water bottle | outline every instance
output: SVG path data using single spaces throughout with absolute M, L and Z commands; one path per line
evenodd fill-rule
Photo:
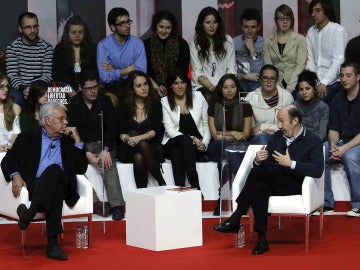
M 76 231 L 76 248 L 82 248 L 82 229 L 81 225 L 78 225 Z
M 88 236 L 89 238 L 88 231 L 88 226 L 84 226 L 82 236 L 82 247 L 84 248 L 88 248 L 89 246 L 89 240 Z
M 237 248 L 243 248 L 245 245 L 245 232 L 244 228 L 242 224 L 240 224 L 239 233 L 238 231 L 237 240 Z

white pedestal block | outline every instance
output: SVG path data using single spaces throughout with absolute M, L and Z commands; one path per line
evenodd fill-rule
M 162 186 L 160 187 L 151 187 L 127 191 L 126 194 L 127 199 L 126 204 L 126 244 L 129 245 L 156 251 L 167 250 L 190 247 L 202 245 L 202 211 L 201 192 L 197 190 L 184 191 L 180 192 L 166 190 L 174 186 Z

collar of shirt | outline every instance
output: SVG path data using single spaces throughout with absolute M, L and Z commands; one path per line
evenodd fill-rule
M 302 124 L 300 132 L 295 136 L 292 140 L 284 135 L 282 136 L 285 138 L 287 147 L 294 141 L 303 133 L 304 129 L 303 125 Z

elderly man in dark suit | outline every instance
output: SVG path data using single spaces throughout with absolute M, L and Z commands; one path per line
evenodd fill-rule
M 18 136 L 12 148 L 8 151 L 1 164 L 1 168 L 7 181 L 12 181 L 12 191 L 15 197 L 19 196 L 22 186 L 28 189 L 31 202 L 29 209 L 23 204 L 20 204 L 17 210 L 19 218 L 18 226 L 25 231 L 37 212 L 45 212 L 47 234 L 48 240 L 46 254 L 49 258 L 57 260 L 67 260 L 67 255 L 59 246 L 57 239 L 58 234 L 63 232 L 61 221 L 61 217 L 63 204 L 63 199 L 70 206 L 74 206 L 79 198 L 79 196 L 76 192 L 77 188 L 76 174 L 84 174 L 87 168 L 87 161 L 80 137 L 75 127 L 67 127 L 68 121 L 66 113 L 66 107 L 61 103 L 50 101 L 41 107 L 39 116 L 41 128 L 24 132 Z
M 255 220 L 255 230 L 258 234 L 258 241 L 252 252 L 254 254 L 262 254 L 269 249 L 268 243 L 266 237 L 269 196 L 281 196 L 301 194 L 302 184 L 305 176 L 320 177 L 324 169 L 324 162 L 322 142 L 318 136 L 307 130 L 302 124 L 302 119 L 300 111 L 293 105 L 288 105 L 280 110 L 277 116 L 279 130 L 271 136 L 266 149 L 264 147 L 255 154 L 254 166 L 247 178 L 245 185 L 237 199 L 238 207 L 234 212 L 226 221 L 214 226 L 214 230 L 224 233 L 235 233 L 239 231 L 239 222 L 242 215 L 246 213 L 249 207 L 252 206 Z

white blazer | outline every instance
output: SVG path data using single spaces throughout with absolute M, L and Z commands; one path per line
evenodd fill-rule
M 203 138 L 202 142 L 203 141 L 207 147 L 209 143 L 211 138 L 208 123 L 208 116 L 207 112 L 208 108 L 208 105 L 206 101 L 201 92 L 195 91 L 193 93 L 193 109 L 188 109 L 199 131 Z M 163 145 L 165 145 L 169 139 L 183 134 L 179 132 L 180 112 L 180 108 L 178 105 L 174 111 L 171 110 L 167 97 L 161 99 L 163 115 L 163 122 L 165 130 L 164 136 L 162 142 Z

